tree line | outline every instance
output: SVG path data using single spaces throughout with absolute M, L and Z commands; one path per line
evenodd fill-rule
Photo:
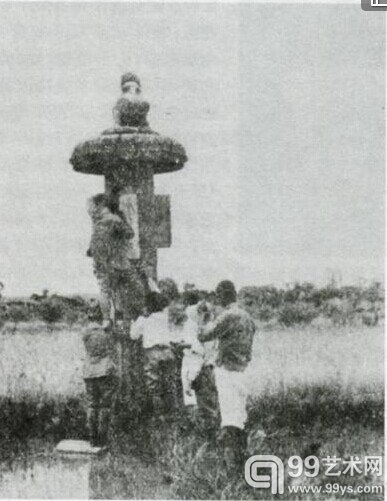
M 322 288 L 308 282 L 290 284 L 282 288 L 271 285 L 242 287 L 237 295 L 239 299 L 256 321 L 265 324 L 278 324 L 286 327 L 310 323 L 317 318 L 326 318 L 336 325 L 350 324 L 357 320 L 368 326 L 377 325 L 384 316 L 384 289 L 382 283 L 374 282 L 366 286 L 339 286 L 333 281 Z M 51 294 L 45 288 L 41 294 L 35 293 L 28 298 L 20 298 L 0 297 L 0 328 L 7 322 L 12 324 L 14 332 L 20 322 L 44 321 L 49 328 L 60 322 L 64 323 L 71 327 L 75 324 L 87 324 L 89 317 L 102 318 L 97 297 L 77 295 L 68 296 L 57 294 Z M 172 289 L 174 297 L 187 305 L 192 305 L 203 299 L 212 300 L 215 292 L 197 288 L 194 284 L 186 283 L 180 291 L 173 279 L 167 278 L 159 281 L 159 290 Z

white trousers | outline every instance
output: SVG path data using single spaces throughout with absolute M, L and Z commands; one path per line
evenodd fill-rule
M 217 387 L 221 418 L 221 427 L 232 426 L 242 429 L 244 429 L 245 423 L 247 419 L 246 403 L 248 394 L 247 389 L 246 372 L 230 371 L 220 367 L 216 367 L 214 370 L 216 386 Z
M 203 364 L 203 358 L 200 354 L 190 351 L 192 350 L 184 349 L 184 356 L 182 362 L 181 374 L 182 380 L 184 403 L 186 406 L 191 405 L 197 405 L 196 396 L 194 391 L 191 387 L 192 383 L 198 375 L 200 371 Z

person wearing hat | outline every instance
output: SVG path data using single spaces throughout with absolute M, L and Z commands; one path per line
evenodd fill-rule
M 82 337 L 86 355 L 83 368 L 83 376 L 86 388 L 87 410 L 87 424 L 90 442 L 92 447 L 107 447 L 109 427 L 111 420 L 111 411 L 114 397 L 117 386 L 116 366 L 114 360 L 114 353 L 115 347 L 111 333 L 108 333 L 102 326 L 97 323 L 91 323 L 84 331 Z
M 247 416 L 246 408 L 247 390 L 245 371 L 251 359 L 253 339 L 255 331 L 255 324 L 251 317 L 237 302 L 237 296 L 234 284 L 230 281 L 224 280 L 217 285 L 216 292 L 217 299 L 224 311 L 212 322 L 205 324 L 201 329 L 198 337 L 200 342 L 207 342 L 214 339 L 218 341 L 214 373 L 219 403 L 221 422 L 220 442 L 223 447 L 224 459 L 228 470 L 233 471 L 240 466 L 244 458 L 246 446 L 246 437 L 244 429 Z

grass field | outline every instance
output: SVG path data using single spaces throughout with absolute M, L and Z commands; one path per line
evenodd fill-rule
M 26 325 L 14 334 L 6 333 L 0 336 L 0 411 L 2 415 L 0 430 L 0 497 L 90 497 L 123 498 L 270 499 L 270 494 L 247 486 L 242 478 L 231 481 L 226 476 L 215 449 L 194 432 L 189 419 L 182 430 L 180 424 L 167 426 L 160 423 L 144 442 L 138 430 L 132 435 L 114 437 L 111 453 L 102 459 L 76 468 L 51 459 L 52 446 L 58 438 L 82 436 L 84 429 L 83 383 L 81 377 L 83 350 L 79 330 L 56 330 L 49 332 Z M 263 428 L 268 436 L 253 453 L 276 454 L 284 460 L 295 454 L 303 457 L 313 454 L 320 458 L 330 455 L 340 457 L 379 455 L 383 454 L 383 374 L 384 335 L 383 326 L 330 328 L 314 326 L 305 328 L 261 330 L 256 335 L 253 360 L 249 369 L 250 394 L 248 430 Z M 340 485 L 381 485 L 381 478 L 372 475 L 335 479 L 320 474 L 317 480 L 304 477 L 296 480 L 307 485 L 323 485 L 334 481 Z M 145 442 L 159 459 L 155 465 L 144 464 L 139 459 Z M 345 495 L 331 493 L 327 498 L 382 499 L 381 494 Z M 311 499 L 311 495 L 288 493 L 283 499 Z M 327 499 L 324 495 L 314 494 L 312 499 Z M 285 487 L 298 484 L 288 479 Z
M 254 395 L 270 390 L 274 392 L 279 388 L 304 384 L 319 384 L 333 382 L 352 392 L 361 387 L 363 392 L 366 386 L 369 392 L 377 392 L 383 384 L 384 366 L 384 348 L 383 325 L 371 328 L 349 327 L 323 329 L 314 327 L 278 329 L 258 331 L 255 337 L 253 359 L 249 369 L 250 391 Z M 32 396 L 77 397 L 83 392 L 83 385 L 81 368 L 84 351 L 79 330 L 37 331 L 27 324 L 23 326 L 15 334 L 7 333 L 0 335 L 0 396 L 7 396 L 17 400 L 27 395 Z
M 27 395 L 31 397 L 49 396 L 56 397 L 71 397 L 78 396 L 82 393 L 84 388 L 82 378 L 82 359 L 84 355 L 84 350 L 79 330 L 56 330 L 50 333 L 44 328 L 36 332 L 33 326 L 25 324 L 15 334 L 7 333 L 0 335 L 0 352 L 2 356 L 0 362 L 0 396 L 7 396 L 15 400 L 19 400 Z

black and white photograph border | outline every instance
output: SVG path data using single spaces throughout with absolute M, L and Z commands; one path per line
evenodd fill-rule
M 373 501 L 384 499 L 385 294 L 386 34 L 385 6 L 372 0 L 312 1 L 260 1 L 0 2 L 1 122 L 0 251 L 0 499 L 254 499 L 315 500 L 354 499 Z

